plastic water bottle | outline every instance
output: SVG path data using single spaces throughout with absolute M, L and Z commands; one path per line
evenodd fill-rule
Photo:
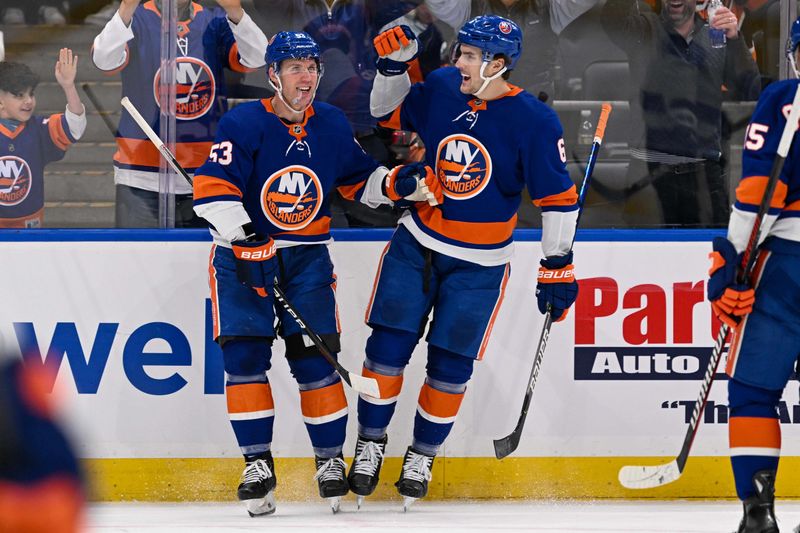
M 710 43 L 712 48 L 721 48 L 726 46 L 726 39 L 725 30 L 709 27 L 709 33 Z M 715 14 L 718 8 L 722 6 L 721 0 L 710 0 L 707 10 L 709 25 Z
M 578 137 L 578 143 L 582 145 L 591 145 L 593 141 L 594 133 L 593 131 L 592 114 L 591 110 L 585 109 L 580 111 L 580 119 Z

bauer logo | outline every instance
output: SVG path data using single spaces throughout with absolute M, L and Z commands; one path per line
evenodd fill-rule
M 442 185 L 444 195 L 455 200 L 465 200 L 476 196 L 484 189 L 491 179 L 492 163 L 488 150 L 476 139 L 470 136 L 456 133 L 445 138 L 440 143 L 437 151 L 436 164 L 436 174 Z
M 314 171 L 304 166 L 296 165 L 277 171 L 267 179 L 261 191 L 262 210 L 270 222 L 278 228 L 289 231 L 303 229 L 312 222 L 322 206 L 323 195 L 321 183 Z
M 193 57 L 179 57 L 176 61 L 176 119 L 181 120 L 190 120 L 198 118 L 206 114 L 211 108 L 214 103 L 216 90 L 214 76 L 209 66 L 201 60 Z M 160 74 L 160 68 L 154 78 L 153 90 L 156 102 L 160 106 L 159 92 Z
M 598 277 L 579 280 L 580 288 L 575 308 L 574 380 L 701 380 L 708 366 L 719 322 L 713 317 L 705 296 L 705 281 L 676 282 L 664 287 L 657 284 L 641 284 L 622 290 L 614 278 Z M 724 361 L 719 368 L 724 368 Z
M 0 206 L 6 206 L 8 207 L 17 205 L 24 201 L 30 194 L 32 185 L 32 175 L 31 170 L 26 161 L 18 157 L 12 156 L 0 157 Z

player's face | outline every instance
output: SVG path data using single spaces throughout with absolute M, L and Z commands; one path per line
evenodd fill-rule
M 483 83 L 480 73 L 482 62 L 482 51 L 478 48 L 470 45 L 460 44 L 456 54 L 455 66 L 457 67 L 462 77 L 461 84 L 459 88 L 462 93 L 467 94 L 475 94 L 481 87 Z M 484 71 L 484 76 L 489 77 L 493 75 L 502 67 L 503 63 L 500 59 L 489 62 Z
M 680 25 L 691 19 L 695 14 L 697 0 L 669 0 L 664 3 L 664 8 L 667 12 L 667 14 L 674 25 Z
M 36 101 L 32 89 L 27 89 L 20 93 L 12 93 L 4 91 L 0 91 L 0 118 L 16 120 L 23 122 L 28 121 L 31 117 L 35 109 Z
M 312 59 L 287 59 L 282 62 L 280 66 L 278 75 L 280 78 L 283 95 L 286 101 L 294 110 L 299 111 L 305 109 L 312 102 L 319 78 L 319 68 L 316 61 Z

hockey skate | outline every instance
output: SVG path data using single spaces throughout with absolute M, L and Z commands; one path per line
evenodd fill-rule
M 349 490 L 348 482 L 346 476 L 346 464 L 341 456 L 333 458 L 327 458 L 315 457 L 317 471 L 313 479 L 318 480 L 320 496 L 328 500 L 334 514 L 338 512 L 340 507 L 341 497 L 347 494 Z
M 753 483 L 757 491 L 755 496 L 750 497 L 743 502 L 744 514 L 736 533 L 780 533 L 774 512 L 774 501 L 775 471 L 769 470 L 764 470 L 756 473 L 753 477 Z
M 348 474 L 348 482 L 351 491 L 356 494 L 357 504 L 359 510 L 365 497 L 373 493 L 378 483 L 387 441 L 387 435 L 379 440 L 371 440 L 358 436 L 354 459 Z
M 432 478 L 431 470 L 434 458 L 435 457 L 422 454 L 417 452 L 410 446 L 405 453 L 400 479 L 395 485 L 400 493 L 404 498 L 403 508 L 405 512 L 417 499 L 425 497 L 428 491 L 428 483 Z
M 242 475 L 242 481 L 238 487 L 237 494 L 239 500 L 245 502 L 250 517 L 272 514 L 276 509 L 274 490 L 276 486 L 276 478 L 274 474 L 274 463 L 271 453 L 267 452 L 257 459 L 247 463 Z

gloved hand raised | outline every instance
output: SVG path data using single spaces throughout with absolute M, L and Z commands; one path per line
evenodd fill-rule
M 431 168 L 423 163 L 411 163 L 395 167 L 386 177 L 383 184 L 383 192 L 386 197 L 395 202 L 402 200 L 414 202 L 426 201 L 432 206 L 441 204 L 444 199 L 441 184 Z
M 385 76 L 394 76 L 404 74 L 409 67 L 408 63 L 417 57 L 419 49 L 418 41 L 413 31 L 405 25 L 391 27 L 374 38 L 373 42 L 379 57 L 376 63 L 377 70 Z
M 572 262 L 573 254 L 571 250 L 566 256 L 551 256 L 541 260 L 538 275 L 538 280 L 536 292 L 539 310 L 543 314 L 547 312 L 547 305 L 550 304 L 552 319 L 556 322 L 564 319 L 570 306 L 574 303 L 578 292 L 578 284 L 575 279 Z
M 278 271 L 275 241 L 270 237 L 265 238 L 251 233 L 246 239 L 232 242 L 231 247 L 234 254 L 237 278 L 242 283 L 252 288 L 262 297 L 267 297 L 272 294 L 272 287 Z
M 737 283 L 737 276 L 738 268 L 741 263 L 741 254 L 737 254 L 734 245 L 724 237 L 716 237 L 713 241 L 713 251 L 709 254 L 712 264 L 709 270 L 709 279 L 707 287 L 707 295 L 716 316 L 731 328 L 736 328 L 742 318 L 752 311 L 755 298 L 755 292 L 749 285 Z

